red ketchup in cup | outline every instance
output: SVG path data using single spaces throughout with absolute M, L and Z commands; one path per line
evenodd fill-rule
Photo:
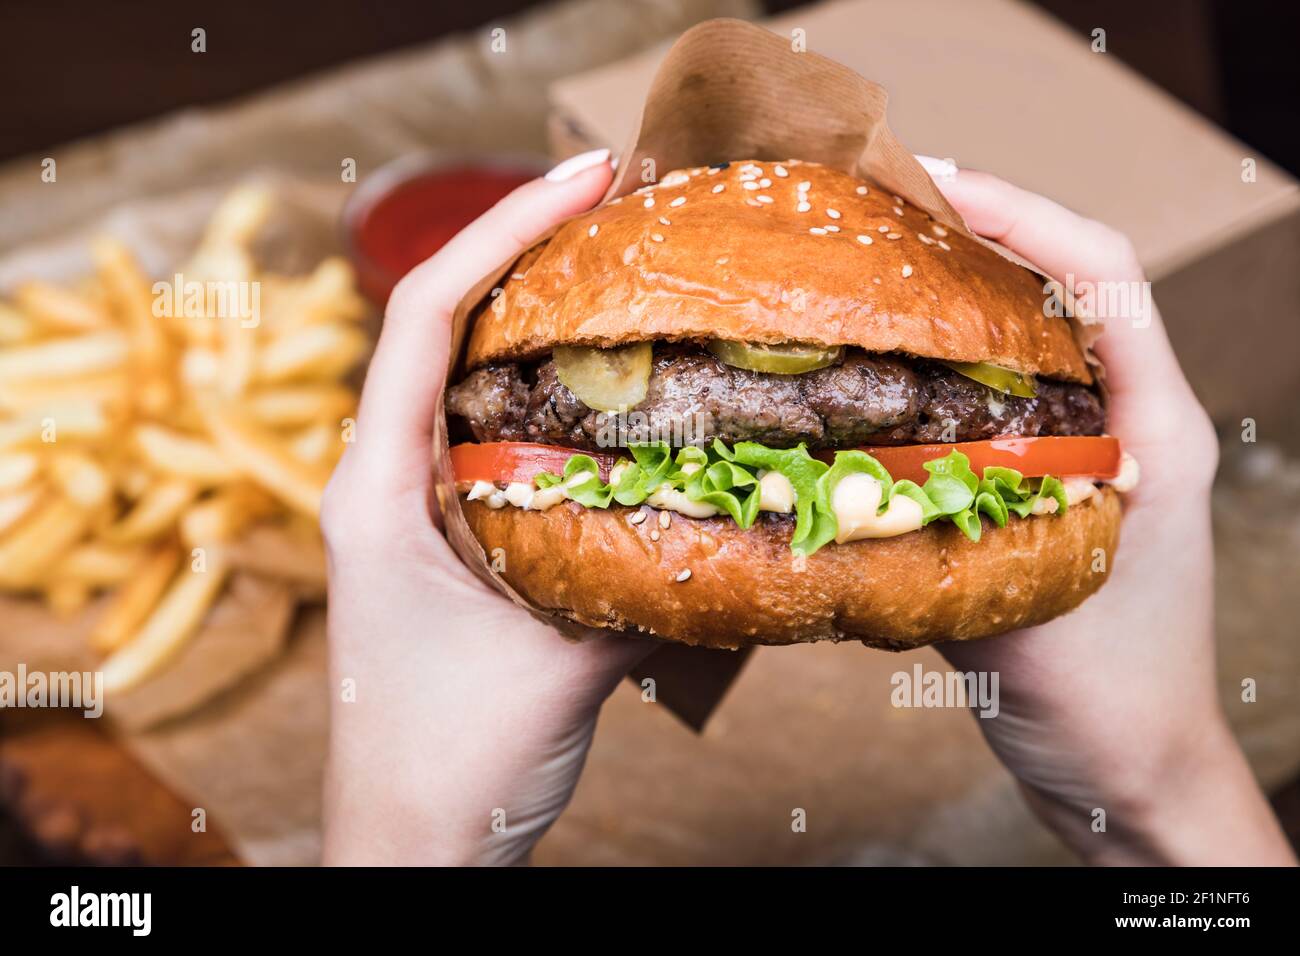
M 530 161 L 457 160 L 441 161 L 415 156 L 390 163 L 363 180 L 344 207 L 343 222 L 349 256 L 357 270 L 362 290 L 381 308 L 402 276 L 441 248 L 447 241 L 516 187 L 542 174 L 543 167 Z

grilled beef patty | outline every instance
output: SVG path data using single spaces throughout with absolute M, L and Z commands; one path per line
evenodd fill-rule
M 1106 416 L 1095 393 L 1083 385 L 1040 380 L 1036 398 L 1008 396 L 969 379 L 936 362 L 849 351 L 840 364 L 795 376 L 753 372 L 725 365 L 705 349 L 690 345 L 656 344 L 647 397 L 623 419 L 591 410 L 560 382 L 551 359 L 533 365 L 493 364 L 474 371 L 447 393 L 447 412 L 465 420 L 477 441 L 529 441 L 595 450 L 630 441 L 660 440 L 701 445 L 720 437 L 727 444 L 749 440 L 779 448 L 806 442 L 810 448 L 833 448 L 867 444 L 905 444 L 980 440 L 1005 435 L 1095 435 L 1103 432 Z

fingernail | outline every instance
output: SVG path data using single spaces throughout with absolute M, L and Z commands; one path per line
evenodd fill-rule
M 561 162 L 547 173 L 544 178 L 551 182 L 565 182 L 577 174 L 607 161 L 610 155 L 610 150 L 606 148 L 601 148 L 576 155 Z
M 958 168 L 954 161 L 950 158 L 941 159 L 920 154 L 913 154 L 917 160 L 934 179 L 941 181 L 952 181 L 956 176 Z

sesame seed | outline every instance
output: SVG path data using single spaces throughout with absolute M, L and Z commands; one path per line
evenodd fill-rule
M 861 235 L 861 234 L 856 237 L 857 241 L 865 245 L 869 245 L 873 243 L 873 241 L 871 237 L 867 235 Z
M 873 283 L 878 285 L 882 284 L 882 282 L 881 278 L 877 276 L 878 277 L 873 277 Z
M 643 204 L 645 209 L 654 208 L 655 202 L 654 197 L 650 197 L 645 200 Z
M 896 232 L 891 232 L 886 235 L 886 239 L 893 240 L 897 240 L 901 238 L 901 234 Z
M 798 212 L 808 212 L 811 208 L 811 204 L 805 201 L 800 201 L 796 207 Z
M 690 569 L 684 569 L 678 573 L 675 580 L 679 583 L 685 582 L 691 577 L 692 573 Z
M 948 230 L 944 227 L 936 223 L 931 226 L 931 228 L 935 235 L 942 238 L 948 236 Z
M 827 235 L 827 229 L 817 227 L 813 227 L 809 229 L 809 233 L 816 235 Z
M 496 298 L 502 294 L 504 290 L 500 287 L 496 287 L 491 291 L 490 295 L 492 298 Z
M 927 244 L 934 244 L 935 240 L 926 235 L 922 233 L 918 233 L 917 237 L 922 243 Z
M 526 276 L 522 273 L 515 273 L 510 277 L 515 280 L 523 280 Z
M 725 184 L 719 183 L 713 187 L 711 191 L 715 194 L 720 193 L 725 190 Z
M 722 256 L 715 260 L 716 265 L 726 265 L 729 261 L 729 256 Z
M 779 178 L 786 178 L 789 174 L 785 167 L 778 165 L 774 167 L 774 174 Z
M 610 205 L 617 205 L 621 203 L 623 198 L 622 196 L 614 198 L 616 199 L 611 200 Z
M 664 510 L 659 512 L 658 523 L 660 528 L 666 530 L 670 527 L 671 521 L 671 512 Z
M 646 513 L 643 511 L 637 511 L 628 519 L 630 524 L 635 526 L 640 524 L 646 520 Z
M 906 263 L 902 268 L 901 272 L 902 277 L 907 278 L 911 276 L 913 272 L 912 266 Z
M 950 251 L 952 246 L 941 240 L 936 244 L 942 249 L 946 251 Z
M 678 207 L 686 203 L 686 199 L 683 195 L 673 200 L 669 203 L 670 207 Z
M 592 224 L 588 231 L 588 236 L 593 237 L 597 235 L 599 227 L 597 224 Z
M 828 208 L 826 211 L 828 216 L 832 219 L 839 219 L 841 216 L 840 212 L 832 208 Z
M 710 167 L 706 174 L 712 176 L 717 174 L 721 171 L 722 167 Z
M 893 211 L 895 215 L 902 216 L 904 215 L 903 209 L 897 206 L 893 206 Z
M 840 229 L 838 226 L 831 224 L 826 224 L 823 228 L 829 232 L 836 233 L 840 231 Z
M 743 184 L 743 188 L 747 190 L 758 190 L 760 187 L 758 183 L 753 181 L 744 181 Z
M 650 535 L 651 541 L 659 541 L 661 536 L 660 531 L 656 528 L 651 531 Z
M 878 227 L 878 233 L 887 233 L 890 231 L 888 226 L 884 225 Z
M 802 192 L 808 192 L 811 188 L 811 181 L 801 181 L 797 187 L 797 191 Z
M 861 185 L 855 188 L 858 195 L 868 195 L 868 187 Z
M 892 195 L 893 201 L 894 199 L 895 204 L 900 205 L 904 205 L 904 200 L 900 196 L 896 195 Z
M 756 198 L 759 203 L 765 203 L 769 204 L 774 202 L 773 198 L 768 195 L 761 195 Z
M 663 225 L 667 226 L 671 225 L 671 221 L 664 217 L 660 217 L 658 221 Z
M 656 242 L 663 242 L 664 238 L 662 234 L 656 233 L 651 234 L 651 239 Z
M 771 178 L 764 178 L 760 180 L 759 185 L 763 188 L 767 188 L 771 187 L 772 183 Z

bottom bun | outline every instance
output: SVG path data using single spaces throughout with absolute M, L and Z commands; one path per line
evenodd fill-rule
M 503 578 L 533 606 L 587 625 L 647 633 L 686 644 L 722 648 L 852 639 L 880 648 L 900 650 L 946 640 L 971 640 L 1043 623 L 1076 607 L 1105 582 L 1118 541 L 1121 510 L 1116 492 L 1103 487 L 1098 494 L 1059 515 L 1012 519 L 1001 529 L 985 519 L 981 541 L 972 542 L 947 521 L 893 538 L 829 545 L 802 559 L 790 552 L 791 517 L 765 514 L 747 531 L 727 518 L 692 519 L 672 513 L 670 526 L 663 530 L 651 508 L 589 509 L 567 501 L 544 512 L 508 507 L 494 510 L 479 501 L 461 501 L 467 522 Z M 648 512 L 645 520 L 633 525 L 629 519 L 638 511 Z

